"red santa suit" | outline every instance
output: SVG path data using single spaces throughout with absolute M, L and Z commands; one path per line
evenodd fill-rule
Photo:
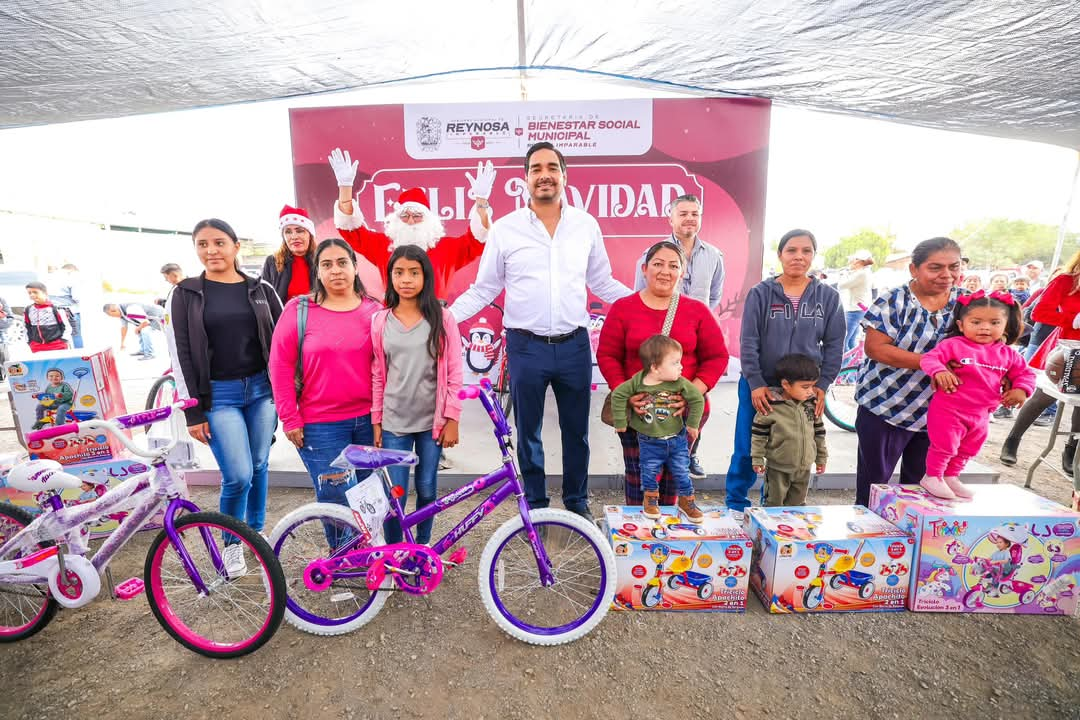
M 434 269 L 436 297 L 445 299 L 447 290 L 455 272 L 479 257 L 482 253 L 488 229 L 484 228 L 475 205 L 469 215 L 469 227 L 464 234 L 457 236 L 444 236 L 436 240 L 433 246 L 426 249 Z M 338 202 L 334 203 L 335 224 L 341 236 L 352 248 L 375 266 L 381 274 L 385 273 L 387 264 L 394 250 L 394 244 L 387 234 L 370 230 L 365 226 L 362 213 L 354 199 L 352 216 L 341 211 Z M 395 213 L 405 209 L 419 210 L 430 216 L 431 208 L 425 192 L 419 188 L 412 188 L 401 193 Z

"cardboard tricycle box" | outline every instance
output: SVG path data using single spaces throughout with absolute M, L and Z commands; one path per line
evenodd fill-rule
M 659 520 L 646 519 L 640 506 L 605 506 L 605 527 L 616 557 L 617 585 L 613 608 L 618 609 L 647 610 L 741 612 L 745 610 L 750 554 L 750 540 L 726 507 L 702 507 L 705 517 L 701 524 L 693 524 L 673 506 L 662 506 Z
M 797 612 L 898 611 L 904 608 L 913 553 L 913 541 L 906 533 L 861 506 L 761 507 L 748 510 L 744 521 L 754 547 L 750 585 L 768 610 L 775 613 Z
M 85 480 L 79 488 L 64 491 L 61 496 L 66 506 L 92 502 L 130 477 L 147 471 L 148 467 L 139 458 L 123 458 L 65 466 L 62 470 Z M 7 502 L 20 507 L 37 516 L 42 510 L 36 494 L 19 491 L 7 486 L 4 468 L 0 468 L 0 502 Z M 96 538 L 106 536 L 114 530 L 128 513 L 120 511 L 103 516 L 95 523 L 89 526 L 90 536 Z M 142 529 L 161 528 L 163 520 L 163 511 L 158 511 L 144 525 Z
M 8 362 L 5 367 L 8 374 L 16 427 L 20 440 L 30 453 L 38 458 L 53 459 L 65 465 L 120 457 L 123 446 L 112 436 L 99 430 L 27 443 L 24 438 L 32 430 L 72 422 L 114 417 L 126 413 L 122 391 L 111 349 L 86 354 L 79 350 L 67 350 L 38 353 L 28 359 Z
M 908 607 L 915 611 L 982 612 L 1070 615 L 1077 609 L 1077 580 L 1080 576 L 1080 514 L 1009 483 L 988 485 L 969 485 L 975 494 L 970 500 L 944 500 L 928 495 L 920 486 L 871 485 L 871 509 L 914 535 L 915 550 Z

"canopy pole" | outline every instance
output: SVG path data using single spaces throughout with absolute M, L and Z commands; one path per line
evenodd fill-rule
M 525 20 L 525 13 L 524 0 L 517 0 L 518 57 L 519 77 L 521 101 L 525 101 L 528 99 L 527 86 L 527 75 L 525 70 L 526 64 L 526 43 Z
M 1071 210 L 1072 202 L 1077 192 L 1078 179 L 1080 179 L 1080 151 L 1078 151 L 1076 165 L 1066 205 L 1063 219 L 1060 226 L 1054 254 L 1050 267 L 1051 271 L 1059 266 L 1064 242 L 1067 231 L 1067 226 Z

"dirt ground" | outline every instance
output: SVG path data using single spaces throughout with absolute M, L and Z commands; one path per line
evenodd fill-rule
M 265 648 L 240 660 L 212 661 L 185 650 L 161 630 L 142 596 L 126 603 L 102 598 L 80 611 L 61 611 L 51 625 L 29 640 L 0 647 L 0 718 L 97 718 L 118 712 L 130 718 L 206 717 L 265 720 L 269 718 L 621 718 L 652 715 L 723 718 L 1080 717 L 1080 622 L 1078 618 L 924 613 L 769 615 L 752 596 L 745 614 L 611 613 L 591 635 L 566 647 L 536 648 L 507 637 L 484 612 L 477 587 L 477 562 L 485 540 L 512 509 L 507 504 L 466 538 L 471 558 L 460 568 L 448 570 L 442 586 L 429 598 L 391 597 L 379 617 L 354 634 L 332 638 L 309 636 L 285 624 Z M 144 533 L 113 561 L 117 581 L 140 573 L 151 533 Z M 271 490 L 268 525 L 311 498 L 310 490 Z M 1016 469 L 1005 469 L 1001 481 L 1023 484 L 1023 474 L 1046 439 L 1046 430 L 1033 428 Z M 1036 475 L 1035 491 L 1065 503 L 1071 486 L 1044 469 Z M 980 460 L 993 463 L 1008 424 L 997 422 Z M 813 492 L 809 503 L 851 503 L 853 492 Z M 195 489 L 196 502 L 216 509 L 216 491 Z M 592 497 L 593 510 L 620 498 L 608 492 Z M 436 520 L 446 530 L 465 510 Z M 722 503 L 721 494 L 703 500 Z

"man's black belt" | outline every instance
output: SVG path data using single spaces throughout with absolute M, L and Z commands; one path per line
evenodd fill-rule
M 585 332 L 585 328 L 581 327 L 577 327 L 573 331 L 563 334 L 552 336 L 546 336 L 537 334 L 527 330 L 516 328 L 509 328 L 510 331 L 517 333 L 536 340 L 550 344 L 558 344 L 563 343 Z

